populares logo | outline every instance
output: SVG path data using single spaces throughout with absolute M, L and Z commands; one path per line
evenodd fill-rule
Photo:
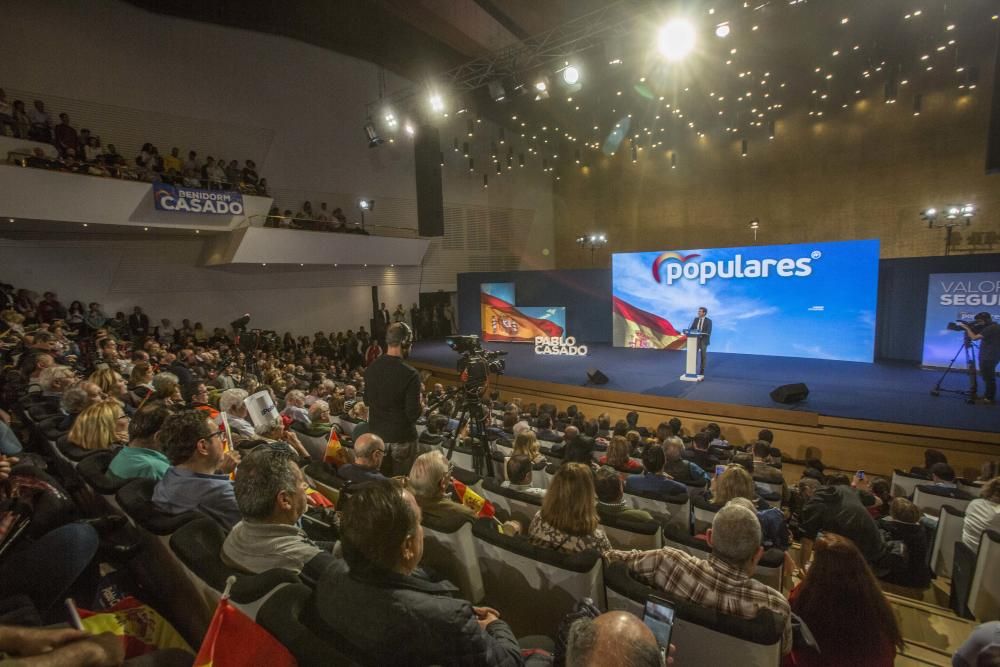
M 739 278 L 766 278 L 772 275 L 780 277 L 804 277 L 812 274 L 811 262 L 821 257 L 820 251 L 813 251 L 809 257 L 787 258 L 744 259 L 741 254 L 736 254 L 733 258 L 725 260 L 689 262 L 702 256 L 698 254 L 683 255 L 676 252 L 666 252 L 657 257 L 652 264 L 652 276 L 659 283 L 670 285 L 679 279 L 696 280 L 703 285 L 711 279 L 716 277 L 724 279 Z

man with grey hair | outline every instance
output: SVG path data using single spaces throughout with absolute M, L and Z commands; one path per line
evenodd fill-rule
M 609 611 L 594 619 L 583 618 L 574 622 L 570 627 L 567 643 L 565 664 L 577 667 L 660 667 L 663 663 L 661 650 L 651 630 L 634 614 L 621 611 Z
M 324 571 L 339 560 L 332 555 L 333 543 L 318 543 L 310 540 L 297 524 L 307 508 L 307 483 L 291 452 L 286 449 L 261 444 L 241 459 L 234 484 L 234 493 L 242 518 L 232 529 L 223 544 L 221 558 L 229 566 L 253 573 L 260 573 L 273 568 L 287 569 L 299 574 L 308 581 L 315 582 Z
M 665 457 L 664 472 L 671 476 L 674 480 L 687 484 L 697 484 L 702 483 L 706 484 L 710 481 L 707 472 L 693 462 L 682 458 L 684 447 L 683 441 L 678 436 L 669 436 L 664 441 L 662 446 Z
M 294 421 L 297 421 L 308 427 L 311 423 L 308 411 L 305 408 L 305 394 L 301 390 L 293 389 L 285 394 L 285 407 L 280 414 Z
M 360 483 L 385 479 L 379 470 L 385 455 L 385 444 L 380 437 L 371 433 L 366 433 L 357 438 L 354 443 L 354 462 L 337 467 L 337 476 L 351 483 Z
M 248 409 L 244 403 L 249 394 L 244 389 L 234 388 L 223 391 L 219 398 L 219 409 L 225 413 L 231 431 L 235 436 L 245 439 L 252 439 L 256 437 L 255 429 L 250 420 Z
M 732 501 L 715 514 L 712 527 L 707 532 L 707 540 L 713 551 L 707 561 L 670 547 L 645 552 L 614 550 L 604 553 L 607 563 L 625 561 L 632 575 L 644 583 L 665 593 L 667 597 L 686 601 L 723 613 L 751 620 L 764 610 L 774 613 L 778 622 L 783 623 L 782 652 L 787 654 L 791 649 L 790 606 L 781 593 L 762 583 L 751 578 L 763 552 L 761 527 L 754 510 Z
M 81 381 L 66 390 L 63 394 L 61 401 L 61 411 L 67 416 L 59 423 L 59 428 L 67 431 L 71 429 L 78 415 L 87 407 L 99 402 L 105 398 L 104 392 L 95 383 L 88 381 Z

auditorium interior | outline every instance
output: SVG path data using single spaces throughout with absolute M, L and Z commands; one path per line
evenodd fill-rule
M 1000 666 L 1000 407 L 995 403 L 1000 328 L 1000 6 L 993 0 L 363 0 L 345 1 L 42 0 L 5 4 L 0 31 L 0 619 L 0 656 L 39 665 L 511 665 Z

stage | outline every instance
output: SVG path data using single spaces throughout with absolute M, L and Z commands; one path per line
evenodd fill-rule
M 864 363 L 709 352 L 707 379 L 699 383 L 680 381 L 684 363 L 684 352 L 614 348 L 607 344 L 590 344 L 588 357 L 535 355 L 531 344 L 486 344 L 487 349 L 506 350 L 507 373 L 500 379 L 500 387 L 513 378 L 565 385 L 567 390 L 585 385 L 587 369 L 598 368 L 609 377 L 609 383 L 596 389 L 698 402 L 802 412 L 838 418 L 994 433 L 1000 430 L 1000 405 L 965 404 L 963 397 L 951 393 L 935 397 L 929 394 L 942 372 L 924 370 L 912 363 Z M 418 365 L 454 370 L 458 355 L 441 340 L 416 342 L 410 359 Z M 801 381 L 811 389 L 807 400 L 792 406 L 773 402 L 768 393 L 777 386 Z M 944 388 L 967 389 L 967 375 L 953 372 L 944 384 Z

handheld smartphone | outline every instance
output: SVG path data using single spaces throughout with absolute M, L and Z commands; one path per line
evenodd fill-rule
M 865 472 L 862 470 L 857 470 L 856 475 L 857 479 L 862 480 L 865 478 Z
M 715 476 L 717 477 L 724 473 L 726 466 L 724 465 L 717 465 L 715 468 Z
M 657 640 L 658 645 L 668 651 L 674 622 L 675 611 L 673 604 L 669 601 L 653 595 L 648 595 L 643 612 L 643 622 L 650 628 Z

